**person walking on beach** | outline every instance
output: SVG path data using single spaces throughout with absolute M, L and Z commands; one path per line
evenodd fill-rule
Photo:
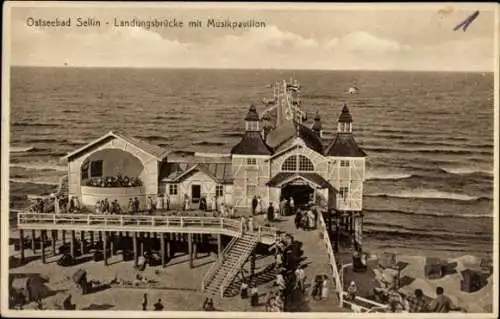
M 413 296 L 411 296 L 407 299 L 409 311 L 411 313 L 418 313 L 427 312 L 428 310 L 428 305 L 425 300 L 423 295 L 423 291 L 420 289 L 416 289 Z
M 154 311 L 162 311 L 164 308 L 163 303 L 162 305 L 162 300 L 160 299 L 158 299 L 157 303 L 154 304 Z
M 144 293 L 143 297 L 142 308 L 143 311 L 147 311 L 147 307 L 148 303 L 147 293 Z
M 252 200 L 252 215 L 255 215 L 256 213 L 256 209 L 257 209 L 259 202 L 258 204 L 258 199 L 256 195 L 255 195 Z
M 453 302 L 448 296 L 444 295 L 444 289 L 441 287 L 437 287 L 436 290 L 437 297 L 432 302 L 429 307 L 431 312 L 443 313 L 447 313 L 453 310 L 463 310 L 459 307 L 455 306 Z

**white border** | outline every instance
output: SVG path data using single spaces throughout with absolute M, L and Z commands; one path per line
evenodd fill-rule
M 9 194 L 9 184 L 8 179 L 9 173 L 10 109 L 9 105 L 10 97 L 9 83 L 10 77 L 10 15 L 12 7 L 70 7 L 75 8 L 92 6 L 98 8 L 129 8 L 133 7 L 150 8 L 189 8 L 206 9 L 214 7 L 228 9 L 253 10 L 318 10 L 332 9 L 339 10 L 372 10 L 376 9 L 393 10 L 401 10 L 402 5 L 407 10 L 419 10 L 432 9 L 437 10 L 444 7 L 450 7 L 470 10 L 495 9 L 495 42 L 494 51 L 495 55 L 494 76 L 494 178 L 494 255 L 493 314 L 382 314 L 326 313 L 280 313 L 202 312 L 164 312 L 122 311 L 31 311 L 27 310 L 19 311 L 8 310 L 8 280 L 2 280 L 0 290 L 2 316 L 30 317 L 77 318 L 92 318 L 99 317 L 118 318 L 122 317 L 135 318 L 194 318 L 198 317 L 211 318 L 250 318 L 254 317 L 269 318 L 328 318 L 353 317 L 374 318 L 381 317 L 388 318 L 392 317 L 429 318 L 441 317 L 446 318 L 495 318 L 498 314 L 498 285 L 499 257 L 498 253 L 499 243 L 499 218 L 498 214 L 499 204 L 499 160 L 498 156 L 499 152 L 499 96 L 500 92 L 499 79 L 500 66 L 499 59 L 499 42 L 500 38 L 499 7 L 496 3 L 439 3 L 427 4 L 405 3 L 359 3 L 355 4 L 341 3 L 330 4 L 320 3 L 309 4 L 301 3 L 265 3 L 261 2 L 249 3 L 198 2 L 194 3 L 174 2 L 152 3 L 126 2 L 122 3 L 112 2 L 48 2 L 31 1 L 13 2 L 4 2 L 3 31 L 3 42 L 4 46 L 2 70 L 2 148 L 1 164 L 2 170 L 1 199 L 1 243 L 2 258 L 1 269 L 2 279 L 8 276 L 8 263 L 4 261 L 9 259 L 7 246 L 9 234 L 8 228 Z

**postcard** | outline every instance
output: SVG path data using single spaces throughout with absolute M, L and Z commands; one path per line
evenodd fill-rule
M 2 97 L 2 235 L 1 312 L 5 317 L 109 317 L 340 318 L 355 315 L 366 317 L 406 317 L 493 318 L 498 316 L 498 219 L 499 5 L 475 3 L 394 4 L 368 3 L 349 4 L 180 2 L 47 2 L 9 1 L 4 5 Z

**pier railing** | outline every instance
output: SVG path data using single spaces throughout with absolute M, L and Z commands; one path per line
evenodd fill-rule
M 236 242 L 237 238 L 238 237 L 233 237 L 232 239 L 226 246 L 214 264 L 209 270 L 204 277 L 202 281 L 202 292 L 204 292 L 207 287 L 210 283 L 210 282 L 213 278 L 216 272 L 222 264 L 224 260 L 224 257 L 234 244 Z
M 242 224 L 240 220 L 218 217 L 167 216 L 149 216 L 115 215 L 75 214 L 18 213 L 18 229 L 34 229 L 49 230 L 53 229 L 95 231 L 126 231 L 149 232 L 212 233 L 229 235 L 230 236 L 240 237 L 242 233 Z M 269 243 L 273 242 L 276 235 L 276 230 L 271 227 L 259 226 L 256 234 L 261 242 Z
M 343 306 L 344 299 L 343 290 L 343 285 L 336 262 L 335 257 L 329 236 L 327 227 L 323 217 L 323 213 L 321 210 L 318 216 L 318 221 L 320 233 L 322 234 L 322 239 L 327 249 L 330 265 L 332 272 L 332 276 L 335 284 L 336 292 L 338 296 L 340 305 Z

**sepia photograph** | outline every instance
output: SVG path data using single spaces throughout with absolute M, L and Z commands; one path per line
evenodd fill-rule
M 498 216 L 499 4 L 403 4 L 128 2 L 9 1 L 5 3 L 3 24 L 1 221 L 2 231 L 1 314 L 5 317 L 271 317 L 340 318 L 355 313 L 382 318 L 391 314 L 483 318 L 498 317 Z

